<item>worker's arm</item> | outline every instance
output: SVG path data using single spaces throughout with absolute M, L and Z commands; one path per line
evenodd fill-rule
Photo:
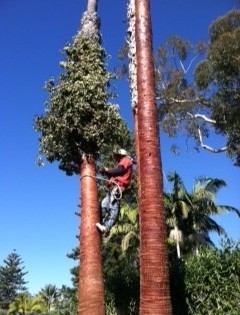
M 125 174 L 127 170 L 125 169 L 123 165 L 119 165 L 118 167 L 111 169 L 109 169 L 105 167 L 103 168 L 102 173 L 104 173 L 108 176 L 110 177 L 115 176 L 120 176 Z

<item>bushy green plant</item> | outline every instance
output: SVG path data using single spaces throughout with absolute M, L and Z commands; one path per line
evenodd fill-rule
M 203 248 L 201 251 L 199 256 L 193 256 L 189 258 L 185 264 L 185 273 L 186 299 L 188 306 L 190 315 L 239 315 L 240 305 L 240 242 L 234 242 L 229 240 L 225 240 L 222 245 L 222 249 L 215 249 Z

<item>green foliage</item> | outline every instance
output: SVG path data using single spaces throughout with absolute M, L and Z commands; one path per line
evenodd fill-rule
M 8 255 L 6 259 L 3 260 L 5 265 L 0 267 L 0 308 L 4 309 L 8 309 L 9 305 L 13 302 L 16 297 L 18 293 L 26 291 L 25 283 L 28 283 L 24 280 L 24 276 L 28 273 L 24 271 L 25 266 L 22 266 L 23 262 L 20 256 L 14 251 Z
M 116 309 L 118 314 L 137 314 L 139 299 L 139 278 L 138 245 L 139 244 L 137 233 L 138 229 L 136 208 L 135 210 L 125 204 L 121 209 L 121 213 L 117 224 L 111 231 L 111 233 L 104 243 L 103 251 L 104 267 L 106 290 L 108 314 L 116 314 L 112 311 Z
M 192 45 L 188 40 L 184 40 L 176 36 L 172 36 L 161 45 L 159 47 L 155 56 L 156 90 L 159 108 L 159 118 L 161 121 L 161 126 L 163 129 L 169 136 L 174 137 L 180 131 L 186 129 L 189 134 L 195 137 L 195 126 L 193 121 L 189 120 L 186 113 L 190 112 L 195 103 L 195 87 L 189 78 L 188 73 L 194 61 L 202 56 L 206 50 L 206 46 L 202 41 Z
M 199 245 L 214 245 L 208 235 L 209 232 L 216 232 L 220 235 L 225 233 L 224 229 L 211 218 L 211 215 L 217 215 L 231 211 L 235 212 L 240 217 L 240 211 L 234 207 L 216 204 L 216 195 L 220 189 L 227 185 L 222 179 L 201 177 L 196 180 L 190 193 L 187 191 L 181 178 L 175 171 L 168 176 L 168 180 L 173 183 L 173 187 L 172 191 L 164 194 L 164 205 L 166 213 L 166 219 L 169 236 L 176 244 L 176 246 L 180 246 L 184 256 L 198 250 Z M 180 258 L 180 250 L 178 247 L 178 254 Z
M 77 300 L 77 292 L 74 288 L 70 288 L 66 286 L 62 286 L 62 287 L 60 290 L 61 297 L 58 302 L 56 310 L 57 310 L 56 314 L 61 315 L 77 315 L 77 309 L 78 305 Z
M 236 29 L 240 27 L 240 11 L 238 10 L 233 10 L 226 15 L 228 16 L 224 16 L 219 18 L 210 26 L 209 31 L 210 38 L 211 42 L 213 42 L 217 40 L 222 34 L 226 33 L 230 33 Z
M 224 314 L 229 315 L 238 315 L 240 307 L 239 297 L 240 295 L 240 269 L 239 265 L 240 257 L 240 244 L 228 240 L 223 244 L 223 248 L 219 250 L 214 250 L 205 248 L 201 250 L 200 256 L 193 256 L 189 258 L 185 264 L 185 281 L 187 298 L 187 302 L 189 309 L 189 315 L 220 315 Z
M 186 41 L 175 35 L 176 36 L 170 36 L 166 41 L 166 47 L 171 47 L 173 56 L 177 55 L 181 60 L 186 60 L 187 57 L 189 53 L 189 51 L 191 47 L 191 43 L 188 41 Z
M 45 286 L 36 296 L 32 296 L 27 292 L 17 294 L 13 302 L 10 304 L 6 314 L 20 314 L 24 315 L 26 314 L 31 315 L 35 315 L 39 314 L 44 315 L 77 315 L 77 295 L 74 289 L 64 286 L 60 290 L 53 285 L 50 284 Z
M 210 66 L 208 61 L 205 60 L 198 64 L 198 66 L 195 71 L 195 80 L 197 85 L 199 89 L 203 90 L 207 88 L 208 87 L 210 82 L 212 82 L 213 79 L 212 70 Z
M 180 259 L 178 259 L 174 249 L 172 246 L 168 246 L 169 252 L 169 266 L 170 284 L 171 298 L 173 311 L 173 315 L 187 315 L 187 308 L 185 292 L 185 285 L 184 278 L 185 276 L 184 261 Z
M 199 87 L 207 89 L 211 91 L 209 102 L 212 114 L 212 119 L 216 120 L 216 130 L 226 136 L 229 156 L 236 159 L 237 166 L 240 154 L 239 142 L 240 120 L 240 112 L 239 108 L 240 100 L 240 88 L 239 84 L 240 74 L 240 62 L 239 58 L 240 48 L 240 11 L 235 10 L 230 12 L 225 16 L 218 19 L 210 26 L 210 43 L 207 57 L 204 63 L 199 65 L 196 69 L 195 74 L 196 82 Z M 203 64 L 208 65 L 203 70 Z M 204 75 L 206 80 L 201 80 Z
M 239 57 L 240 51 L 240 10 L 234 10 L 213 22 L 209 30 L 210 40 L 208 46 L 201 42 L 194 45 L 185 40 L 181 39 L 176 36 L 172 36 L 161 45 L 158 49 L 155 60 L 156 76 L 156 90 L 158 98 L 159 108 L 159 116 L 163 130 L 173 137 L 179 132 L 185 133 L 193 138 L 197 145 L 209 149 L 213 152 L 221 152 L 226 151 L 229 157 L 233 159 L 236 165 L 240 165 L 240 107 L 240 61 Z M 213 131 L 223 136 L 226 140 L 226 146 L 221 149 L 207 147 L 203 145 L 204 141 Z
M 30 313 L 32 310 L 32 299 L 29 293 L 25 292 L 27 293 L 19 293 L 14 300 L 10 305 L 8 310 L 8 314 L 22 314 L 24 315 Z
M 47 312 L 48 312 L 56 307 L 58 300 L 60 296 L 60 292 L 59 291 L 55 285 L 48 284 L 40 291 L 39 296 L 43 303 L 45 307 Z
M 48 161 L 52 162 L 56 160 L 59 161 L 59 167 L 69 175 L 78 172 L 80 156 L 84 153 L 96 156 L 106 143 L 109 145 L 121 141 L 122 137 L 122 132 L 127 129 L 121 118 L 117 106 L 108 104 L 108 99 L 112 96 L 109 90 L 110 80 L 111 76 L 106 70 L 104 65 L 105 53 L 99 44 L 79 35 L 74 40 L 73 45 L 69 45 L 64 48 L 64 53 L 67 59 L 61 63 L 65 73 L 60 75 L 57 82 L 52 79 L 48 81 L 45 87 L 49 94 L 49 98 L 46 103 L 45 115 L 36 117 L 35 124 L 35 129 L 42 134 L 39 141 L 40 145 L 40 154 L 45 155 Z

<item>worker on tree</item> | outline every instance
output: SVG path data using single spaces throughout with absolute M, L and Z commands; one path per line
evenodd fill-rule
M 97 222 L 96 226 L 100 232 L 105 233 L 109 232 L 113 225 L 116 223 L 119 212 L 120 205 L 120 201 L 122 194 L 127 188 L 130 184 L 132 175 L 133 161 L 125 149 L 120 149 L 113 152 L 114 157 L 118 163 L 116 167 L 112 169 L 109 169 L 105 167 L 100 171 L 102 174 L 106 174 L 109 178 L 107 188 L 108 186 L 108 191 L 101 204 L 101 210 L 102 224 L 98 223 Z

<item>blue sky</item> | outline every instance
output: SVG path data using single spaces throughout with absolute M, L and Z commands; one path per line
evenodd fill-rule
M 59 287 L 63 284 L 71 285 L 69 269 L 75 264 L 65 256 L 78 244 L 77 238 L 79 218 L 73 214 L 78 210 L 79 196 L 79 180 L 78 176 L 68 177 L 59 170 L 56 164 L 48 164 L 42 168 L 38 168 L 35 163 L 37 156 L 37 135 L 33 130 L 33 120 L 35 115 L 43 112 L 44 102 L 47 96 L 43 89 L 44 82 L 59 73 L 59 63 L 62 59 L 61 50 L 66 42 L 70 41 L 78 30 L 82 13 L 86 9 L 86 0 L 0 0 L 0 37 L 1 41 L 0 60 L 0 95 L 1 113 L 0 136 L 1 150 L 0 161 L 1 187 L 0 210 L 0 266 L 4 258 L 14 249 L 21 255 L 28 274 L 26 278 L 30 292 L 34 295 L 47 284 L 54 284 Z M 151 0 L 154 41 L 155 47 L 173 33 L 190 40 L 208 40 L 208 28 L 210 23 L 219 16 L 223 15 L 233 8 L 239 8 L 239 1 L 229 0 L 194 1 L 186 0 Z M 177 157 L 169 154 L 170 140 L 162 134 L 161 141 L 164 174 L 175 170 L 183 177 L 186 186 L 190 189 L 196 176 L 203 175 L 224 179 L 228 186 L 219 192 L 217 203 L 239 207 L 239 175 L 240 169 L 233 166 L 231 161 L 223 155 L 214 155 L 207 152 L 196 153 L 190 141 L 186 142 L 184 136 L 178 139 L 183 153 Z M 102 23 L 103 44 L 111 58 L 109 62 L 109 69 L 115 65 L 118 50 L 124 42 L 126 27 L 126 0 L 99 0 L 99 13 Z M 132 127 L 132 120 L 127 81 L 115 83 L 119 96 L 117 101 L 120 105 L 123 116 Z M 240 239 L 240 220 L 230 213 L 216 219 L 227 231 L 231 238 Z M 221 140 L 212 137 L 213 144 L 220 144 Z M 218 238 L 213 234 L 213 239 L 217 242 Z M 165 182 L 167 190 L 170 185 Z

